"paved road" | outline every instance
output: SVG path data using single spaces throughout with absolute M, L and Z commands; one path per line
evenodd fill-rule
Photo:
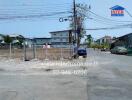
M 13 60 L 1 59 L 0 62 L 0 100 L 132 100 L 132 57 L 120 55 L 113 55 L 109 53 L 106 53 L 98 51 L 88 50 L 88 57 L 89 58 L 85 59 L 80 58 L 79 60 L 71 61 L 72 62 L 66 61 L 38 61 L 24 62 L 17 60 Z M 69 64 L 72 66 L 67 66 Z

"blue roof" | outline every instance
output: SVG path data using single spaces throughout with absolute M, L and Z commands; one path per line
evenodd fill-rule
M 110 8 L 110 9 L 115 10 L 124 10 L 125 8 L 118 5 L 115 6 Z

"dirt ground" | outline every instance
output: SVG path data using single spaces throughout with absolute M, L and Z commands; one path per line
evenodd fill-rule
M 19 59 L 10 59 L 2 57 L 0 57 L 0 100 L 132 100 L 132 56 L 116 55 L 104 52 L 89 50 L 90 49 L 87 50 L 88 56 L 86 59 L 81 58 L 74 60 L 36 60 L 36 59 L 26 62 Z

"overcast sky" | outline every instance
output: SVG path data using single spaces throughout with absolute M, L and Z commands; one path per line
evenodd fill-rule
M 49 32 L 62 30 L 69 29 L 69 22 L 59 22 L 59 18 L 62 17 L 66 17 L 71 15 L 71 13 L 64 13 L 59 15 L 49 16 L 45 16 L 51 14 L 58 12 L 66 12 L 71 10 L 72 8 L 72 0 L 54 0 L 56 1 L 50 0 L 0 0 L 0 33 L 3 34 L 21 34 L 27 37 L 50 37 L 50 36 Z M 100 19 L 100 18 L 89 13 L 88 16 L 94 19 L 87 19 L 85 22 L 85 27 L 88 28 L 95 28 L 112 27 L 118 25 L 131 24 L 132 22 L 132 17 L 130 17 L 125 11 L 125 13 L 124 17 L 111 17 L 111 12 L 110 8 L 116 5 L 119 5 L 123 7 L 131 14 L 132 14 L 132 8 L 131 3 L 132 5 L 132 0 L 76 0 L 76 3 L 81 3 L 89 5 L 91 5 L 91 11 L 95 13 L 108 19 L 119 21 L 129 21 L 127 22 L 122 22 L 116 23 L 118 22 L 111 21 L 104 19 Z M 99 38 L 105 35 L 116 36 L 116 37 L 132 32 L 132 28 L 120 28 L 122 29 L 109 30 L 87 31 L 87 34 L 91 34 L 95 39 Z M 21 16 L 27 16 L 30 18 L 21 19 Z M 34 15 L 36 16 L 31 16 L 29 15 Z M 5 19 L 2 18 L 7 18 Z

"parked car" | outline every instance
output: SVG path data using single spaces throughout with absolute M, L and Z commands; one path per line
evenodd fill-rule
M 128 53 L 126 53 L 130 56 L 132 56 L 132 48 L 129 48 L 127 49 Z
M 110 50 L 111 53 L 116 54 L 127 54 L 128 52 L 126 48 L 122 46 L 117 46 Z
M 77 50 L 78 57 L 81 56 L 84 58 L 88 57 L 87 56 L 87 50 L 82 48 L 83 49 L 78 49 L 78 52 Z

